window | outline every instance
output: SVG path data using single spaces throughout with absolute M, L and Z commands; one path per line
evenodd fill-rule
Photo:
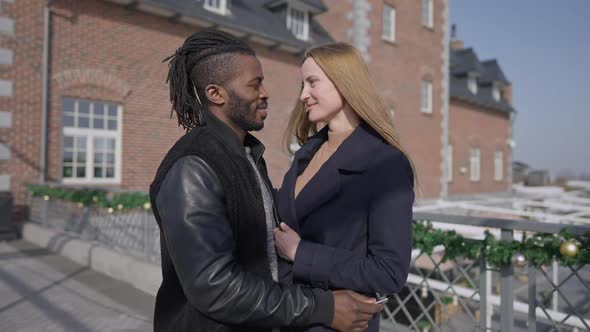
M 205 9 L 218 14 L 224 15 L 228 13 L 228 1 L 232 1 L 230 0 L 205 0 L 204 3 L 204 7 Z
M 432 87 L 432 82 L 428 80 L 423 80 L 422 82 L 421 95 L 421 111 L 424 113 L 432 113 L 432 109 L 433 107 L 432 102 L 433 98 Z
M 469 74 L 468 77 L 468 83 L 467 81 L 469 91 L 473 94 L 477 94 L 478 90 L 477 76 L 474 74 Z
M 395 42 L 395 36 L 396 28 L 395 30 L 396 20 L 396 13 L 395 8 L 388 5 L 384 5 L 383 15 L 382 22 L 383 26 L 382 27 L 382 38 L 388 41 Z
M 65 183 L 116 183 L 120 182 L 121 138 L 121 106 L 112 103 L 66 98 L 62 98 L 62 124 L 63 130 L 62 153 L 62 178 Z
M 447 172 L 447 182 L 451 182 L 453 178 L 453 146 L 449 144 L 447 148 L 446 162 Z
M 433 28 L 434 24 L 433 23 L 433 0 L 422 0 L 422 24 L 425 26 L 429 28 Z
M 495 101 L 500 101 L 501 97 L 500 84 L 499 84 L 496 82 L 494 82 L 492 90 L 492 94 Z
M 480 149 L 478 148 L 472 148 L 470 154 L 470 180 L 473 181 L 479 181 L 480 179 Z
M 494 180 L 499 181 L 503 180 L 503 151 L 499 150 L 495 152 L 494 159 Z
M 309 32 L 309 17 L 307 11 L 294 7 L 290 5 L 288 9 L 287 22 L 287 28 L 291 30 L 295 37 L 302 40 L 307 40 Z

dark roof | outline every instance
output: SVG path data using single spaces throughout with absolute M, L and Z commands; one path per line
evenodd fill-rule
M 451 50 L 450 59 L 450 97 L 498 111 L 510 113 L 515 111 L 513 107 L 504 98 L 497 101 L 493 98 L 493 83 L 497 82 L 503 85 L 510 85 L 499 65 L 495 59 L 481 62 L 472 48 L 458 50 Z M 476 94 L 471 93 L 468 88 L 468 75 L 473 73 L 477 76 L 478 88 Z
M 316 43 L 332 40 L 331 36 L 315 22 L 312 15 L 310 23 L 309 40 L 305 41 L 296 38 L 287 27 L 284 16 L 271 12 L 265 5 L 270 0 L 231 0 L 231 15 L 222 15 L 214 13 L 205 9 L 202 1 L 186 0 L 138 0 L 135 5 L 141 9 L 142 4 L 173 12 L 175 17 L 187 17 L 207 22 L 222 29 L 224 28 L 241 32 L 248 35 L 262 38 L 274 43 L 278 46 L 286 46 L 295 53 L 302 51 Z M 299 0 L 308 3 L 312 3 L 317 6 L 324 6 L 322 0 Z
M 510 83 L 505 76 L 498 63 L 496 59 L 486 60 L 480 63 L 484 66 L 485 73 L 482 77 L 482 81 L 487 83 L 491 83 L 495 81 L 505 84 L 509 85 Z

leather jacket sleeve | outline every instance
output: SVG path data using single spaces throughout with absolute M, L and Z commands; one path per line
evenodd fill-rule
M 334 312 L 334 300 L 331 292 L 300 285 L 281 285 L 243 270 L 233 257 L 235 244 L 229 222 L 226 215 L 223 190 L 216 174 L 204 160 L 196 156 L 188 156 L 180 159 L 172 166 L 161 185 L 156 201 L 163 232 L 173 264 L 188 300 L 197 310 L 215 320 L 225 323 L 259 327 L 302 326 L 314 324 L 330 325 Z

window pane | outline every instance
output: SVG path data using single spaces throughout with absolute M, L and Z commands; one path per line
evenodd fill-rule
M 64 152 L 63 155 L 63 162 L 73 162 L 73 152 Z
M 74 117 L 69 115 L 63 115 L 62 120 L 62 126 L 67 127 L 74 127 Z
M 87 138 L 85 137 L 77 137 L 77 147 L 79 151 L 85 151 L 86 149 L 86 144 Z
M 94 151 L 97 152 L 101 152 L 103 151 L 105 146 L 103 138 L 95 138 L 94 141 Z
M 79 101 L 78 104 L 78 113 L 81 114 L 89 114 L 90 112 L 90 103 L 86 101 Z
M 108 107 L 108 115 L 111 116 L 117 116 L 117 106 L 115 105 L 109 104 Z
M 102 178 L 103 176 L 103 171 L 102 167 L 94 167 L 94 177 L 98 178 Z
M 106 177 L 109 178 L 114 178 L 114 169 L 113 167 L 109 167 L 107 168 L 106 169 Z
M 85 167 L 77 167 L 76 170 L 76 177 L 80 178 L 84 178 L 85 176 Z
M 107 153 L 106 155 L 106 159 L 107 163 L 114 163 L 114 153 Z
M 67 98 L 63 98 L 62 101 L 62 111 L 65 112 L 74 113 L 75 111 L 75 110 L 74 106 L 75 102 L 73 99 Z
M 105 105 L 102 103 L 94 103 L 93 108 L 94 106 L 93 113 L 96 116 L 101 116 L 105 114 L 104 109 Z
M 109 120 L 108 123 L 108 129 L 111 130 L 117 130 L 117 121 L 115 120 Z
M 84 152 L 79 152 L 76 154 L 77 158 L 76 161 L 79 163 L 84 163 L 86 160 L 86 153 Z
M 104 122 L 103 118 L 96 118 L 96 116 L 93 120 L 93 128 L 98 129 L 104 129 Z
M 74 138 L 71 136 L 64 136 L 63 139 L 63 145 L 64 149 L 66 149 L 73 148 L 73 144 Z
M 63 166 L 63 171 L 62 176 L 65 178 L 71 178 L 73 173 L 73 168 L 70 166 L 65 166 L 64 168 Z
M 106 148 L 107 146 L 107 151 L 114 151 L 115 149 L 115 140 L 113 139 L 107 139 L 107 144 Z
M 104 158 L 103 159 L 104 154 L 102 153 L 95 153 L 94 156 L 94 160 L 95 164 L 99 164 L 103 162 Z
M 89 128 L 89 118 L 80 116 L 78 119 L 78 128 Z

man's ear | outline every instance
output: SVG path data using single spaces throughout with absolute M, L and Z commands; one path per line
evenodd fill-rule
M 215 105 L 221 106 L 227 102 L 228 93 L 227 92 L 224 88 L 218 85 L 214 84 L 211 84 L 206 86 L 205 91 L 207 97 L 209 101 Z

